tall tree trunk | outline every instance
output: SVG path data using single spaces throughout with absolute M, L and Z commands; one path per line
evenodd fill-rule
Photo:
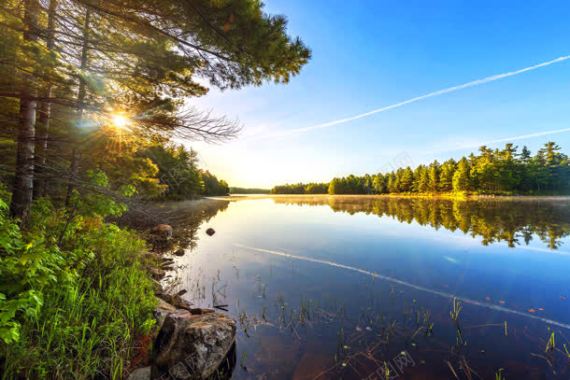
M 86 11 L 83 29 L 83 42 L 80 67 L 81 69 L 82 75 L 80 79 L 78 94 L 78 99 L 79 107 L 77 120 L 79 125 L 81 124 L 83 117 L 85 97 L 87 92 L 86 83 L 84 79 L 85 71 L 87 67 L 88 63 L 89 39 L 89 32 L 91 13 L 90 7 Z M 79 141 L 75 141 L 72 153 L 70 167 L 70 178 L 68 184 L 65 205 L 69 206 L 72 193 L 75 187 L 74 183 L 77 179 L 79 172 L 80 150 Z
M 35 89 L 33 74 L 26 74 L 24 78 L 23 85 L 20 94 L 20 119 L 18 128 L 17 147 L 17 155 L 15 179 L 10 210 L 11 215 L 25 222 L 32 202 L 33 194 L 34 163 L 35 143 L 35 132 L 37 101 L 37 92 Z M 38 40 L 37 32 L 38 28 L 37 22 L 40 9 L 38 0 L 26 0 L 24 21 L 26 25 L 26 30 L 23 35 L 25 41 L 33 42 Z
M 36 145 L 36 160 L 34 184 L 34 198 L 40 197 L 46 195 L 47 189 L 46 167 L 47 159 L 50 120 L 51 114 L 51 102 L 40 102 L 37 131 L 38 133 Z M 50 0 L 48 11 L 48 23 L 46 43 L 48 50 L 54 50 L 55 46 L 55 19 L 57 7 L 57 0 Z M 52 95 L 53 84 L 49 82 L 43 94 L 44 98 L 50 98 Z

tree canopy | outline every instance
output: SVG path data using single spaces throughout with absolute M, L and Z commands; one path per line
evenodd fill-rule
M 135 186 L 139 192 L 168 191 L 157 175 L 157 163 L 143 154 L 152 146 L 163 145 L 167 151 L 170 139 L 221 141 L 234 138 L 242 127 L 238 122 L 194 109 L 188 99 L 206 94 L 210 88 L 235 89 L 249 85 L 258 86 L 266 82 L 287 83 L 309 60 L 310 52 L 300 39 L 287 35 L 287 22 L 284 16 L 267 14 L 258 0 L 219 1 L 201 0 L 172 1 L 110 0 L 6 0 L 0 8 L 0 31 L 3 37 L 0 43 L 0 116 L 4 125 L 0 148 L 8 159 L 2 161 L 2 178 L 13 187 L 11 213 L 24 219 L 34 197 L 49 195 L 69 202 L 72 192 L 80 188 L 87 170 L 96 164 L 106 168 L 115 188 L 129 184 Z M 207 172 L 193 176 L 206 178 L 206 190 L 195 191 L 200 181 L 186 178 L 193 194 L 208 192 L 221 193 L 220 182 Z M 107 149 L 107 155 L 100 155 L 103 148 Z

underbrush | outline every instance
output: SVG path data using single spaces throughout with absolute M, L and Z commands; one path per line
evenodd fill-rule
M 145 243 L 134 233 L 104 221 L 104 217 L 121 214 L 125 208 L 108 198 L 99 194 L 83 195 L 75 194 L 71 208 L 57 209 L 45 198 L 35 203 L 29 223 L 24 230 L 7 216 L 6 202 L 0 199 L 0 371 L 3 379 L 25 378 L 74 379 L 102 378 L 121 379 L 129 367 L 129 361 L 136 353 L 135 341 L 150 333 L 155 322 L 152 313 L 155 303 L 153 282 L 142 266 L 140 257 L 145 250 Z M 105 177 L 98 177 L 98 181 L 105 185 Z

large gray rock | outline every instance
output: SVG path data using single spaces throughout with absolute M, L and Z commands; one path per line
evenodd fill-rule
M 193 314 L 185 310 L 178 310 L 167 315 L 154 344 L 151 360 L 152 366 L 151 374 L 152 379 L 166 378 L 177 379 L 206 379 L 215 373 L 223 362 L 235 342 L 236 328 L 236 322 L 223 314 L 215 313 Z

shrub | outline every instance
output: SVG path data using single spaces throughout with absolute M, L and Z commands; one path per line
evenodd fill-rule
M 47 199 L 38 200 L 34 205 L 28 229 L 24 232 L 7 215 L 6 203 L 0 200 L 0 369 L 3 379 L 26 378 L 74 379 L 97 378 L 122 378 L 132 356 L 135 338 L 150 333 L 155 321 L 151 313 L 155 306 L 154 285 L 140 262 L 141 253 L 145 251 L 145 243 L 135 233 L 104 222 L 105 216 L 121 214 L 123 206 L 100 194 L 79 195 L 75 193 L 71 207 L 65 210 L 55 208 Z M 104 183 L 104 178 L 97 174 L 97 180 Z

